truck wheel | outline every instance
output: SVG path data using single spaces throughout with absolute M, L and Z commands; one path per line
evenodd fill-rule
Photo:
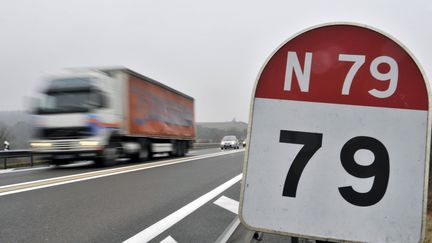
M 184 144 L 184 146 L 185 150 L 184 148 L 185 155 L 184 153 L 185 157 L 189 152 L 190 150 L 190 146 L 189 141 L 185 141 Z
M 181 141 L 180 144 L 180 157 L 184 157 L 186 153 L 186 143 L 183 141 Z
M 173 145 L 173 151 L 169 154 L 172 156 L 176 157 L 180 157 L 185 155 L 186 146 L 184 142 L 182 141 L 175 141 Z
M 141 143 L 141 148 L 139 152 L 137 153 L 132 155 L 131 159 L 135 162 L 143 162 L 149 160 L 151 156 L 149 147 L 147 143 Z
M 119 155 L 119 153 L 118 148 L 119 148 L 117 143 L 112 143 L 110 142 L 103 150 L 101 155 L 95 161 L 97 165 L 105 167 L 107 166 L 111 166 L 116 164 L 116 161 Z
M 174 149 L 173 153 L 174 157 L 180 157 L 180 142 L 178 141 L 177 140 L 174 144 Z

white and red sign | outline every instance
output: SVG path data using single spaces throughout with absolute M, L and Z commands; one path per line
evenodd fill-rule
M 243 223 L 256 230 L 320 239 L 369 242 L 419 242 L 423 236 L 427 180 L 426 164 L 429 151 L 428 91 L 426 82 L 414 59 L 404 48 L 391 38 L 368 27 L 346 24 L 334 24 L 314 28 L 297 35 L 279 48 L 266 63 L 258 77 L 252 105 L 251 124 L 244 173 L 240 214 Z

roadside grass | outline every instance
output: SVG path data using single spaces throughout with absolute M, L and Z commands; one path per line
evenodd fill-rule
M 427 217 L 426 230 L 425 243 L 432 243 L 432 212 L 430 213 L 428 213 Z
M 424 242 L 427 243 L 432 243 L 432 191 L 431 193 L 432 185 L 432 181 L 430 177 L 431 175 L 429 177 L 429 188 L 427 199 L 427 210 L 426 227 L 425 238 Z M 431 174 L 431 171 L 430 172 Z

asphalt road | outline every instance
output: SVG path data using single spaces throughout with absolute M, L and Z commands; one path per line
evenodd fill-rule
M 127 240 L 146 229 L 156 229 L 151 232 L 156 235 L 150 241 L 155 242 L 173 240 L 180 242 L 214 242 L 234 218 L 236 214 L 213 203 L 223 196 L 238 202 L 239 196 L 241 174 L 244 152 L 240 151 L 221 152 L 217 149 L 194 152 L 182 159 L 164 158 L 141 164 L 125 164 L 112 168 L 102 169 L 88 165 L 60 168 L 46 168 L 0 173 L 0 242 L 121 242 Z M 181 217 L 175 223 L 168 217 L 172 214 L 182 213 L 181 208 L 214 191 L 211 198 Z M 218 192 L 212 190 L 224 184 L 225 188 Z M 230 179 L 232 184 L 226 184 Z M 160 221 L 159 225 L 153 226 Z M 161 229 L 160 224 L 164 225 Z
M 36 180 L 46 179 L 55 177 L 71 175 L 79 173 L 89 172 L 102 170 L 107 169 L 95 166 L 93 162 L 87 161 L 83 161 L 72 164 L 60 166 L 42 166 L 30 168 L 18 168 L 14 169 L 0 170 L 0 186 L 11 185 L 9 184 L 19 183 Z M 209 149 L 191 150 L 186 157 L 190 157 L 212 153 L 220 152 L 220 149 L 216 148 L 211 148 Z M 115 168 L 133 165 L 133 164 L 137 164 L 126 160 L 124 161 L 118 161 L 119 164 L 114 167 L 109 168 Z M 162 161 L 170 158 L 167 156 L 161 155 L 147 162 L 152 163 L 158 161 Z
M 184 158 L 159 157 L 144 163 L 132 163 L 125 161 L 114 167 L 106 168 L 98 168 L 87 162 L 82 162 L 72 165 L 56 167 L 43 167 L 0 171 L 0 242 L 161 242 L 165 243 L 182 242 L 215 242 L 235 219 L 238 208 L 241 176 L 244 156 L 244 150 L 221 151 L 218 149 L 193 150 Z M 265 234 L 262 242 L 292 242 L 288 237 Z

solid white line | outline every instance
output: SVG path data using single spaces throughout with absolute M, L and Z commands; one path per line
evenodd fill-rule
M 176 241 L 170 236 L 169 236 L 164 239 L 165 240 L 160 241 L 160 243 L 177 243 L 177 241 Z
M 80 161 L 82 162 L 78 162 L 64 165 L 60 165 L 61 168 L 69 168 L 80 167 L 88 165 L 91 165 L 95 163 L 92 161 Z
M 188 204 L 154 224 L 135 235 L 124 242 L 129 243 L 148 242 L 181 220 L 193 212 L 236 183 L 241 180 L 243 174 L 240 174 L 226 182 Z
M 116 171 L 123 168 L 129 168 L 133 169 L 137 167 L 138 167 L 138 171 L 140 169 L 154 168 L 151 165 L 157 165 L 162 163 L 166 163 L 163 165 L 167 165 L 174 164 L 177 162 L 182 162 L 191 161 L 199 159 L 214 157 L 223 155 L 225 154 L 219 153 L 214 153 L 212 154 L 198 156 L 190 158 L 178 159 L 165 160 L 161 161 L 157 161 L 152 163 L 142 164 L 133 165 L 129 166 L 119 167 L 109 169 L 99 170 L 77 174 L 75 174 L 64 176 L 38 180 L 19 183 L 1 186 L 0 185 L 0 189 L 1 189 L 14 186 L 30 184 L 38 182 L 43 182 L 47 181 L 60 179 L 64 179 L 77 176 L 85 175 L 89 175 L 101 172 L 105 172 Z M 151 167 L 139 168 L 146 165 L 150 165 L 150 166 Z M 158 167 L 160 166 L 155 166 Z
M 226 243 L 240 223 L 239 217 L 237 215 L 234 220 L 223 233 L 221 237 L 216 240 L 216 243 Z
M 1 186 L 0 185 L 0 189 L 11 187 L 26 185 L 42 182 L 57 180 L 61 180 L 65 179 L 66 181 L 56 182 L 39 186 L 31 187 L 15 190 L 8 191 L 0 193 L 0 197 L 1 196 L 12 194 L 39 189 L 61 185 L 82 181 L 126 173 L 143 170 L 165 166 L 170 165 L 183 163 L 201 159 L 203 159 L 220 156 L 232 153 L 236 153 L 234 152 L 223 153 L 219 152 L 220 153 L 216 153 L 189 158 L 183 159 L 177 159 L 162 161 L 146 164 L 141 164 L 123 167 L 119 167 L 111 169 L 101 170 L 59 177 L 52 178 L 20 183 Z M 83 178 L 66 180 L 69 178 L 78 176 L 86 176 Z M 98 174 L 102 172 L 106 174 Z M 240 152 L 242 151 L 235 151 Z
M 222 196 L 213 203 L 223 208 L 236 214 L 238 214 L 239 204 L 239 202 L 230 198 L 223 196 Z
M 236 216 L 238 214 L 239 206 L 239 202 L 230 198 L 223 196 L 222 196 L 213 203 L 223 208 L 236 214 Z M 216 242 L 219 243 L 226 243 L 240 223 L 239 217 L 237 216 L 234 220 L 227 228 L 219 238 Z
M 49 165 L 51 166 L 44 166 L 29 168 L 24 168 L 22 169 L 18 168 L 4 169 L 0 170 L 0 174 L 14 173 L 21 172 L 31 171 L 40 170 L 46 170 L 52 168 L 53 166 Z

